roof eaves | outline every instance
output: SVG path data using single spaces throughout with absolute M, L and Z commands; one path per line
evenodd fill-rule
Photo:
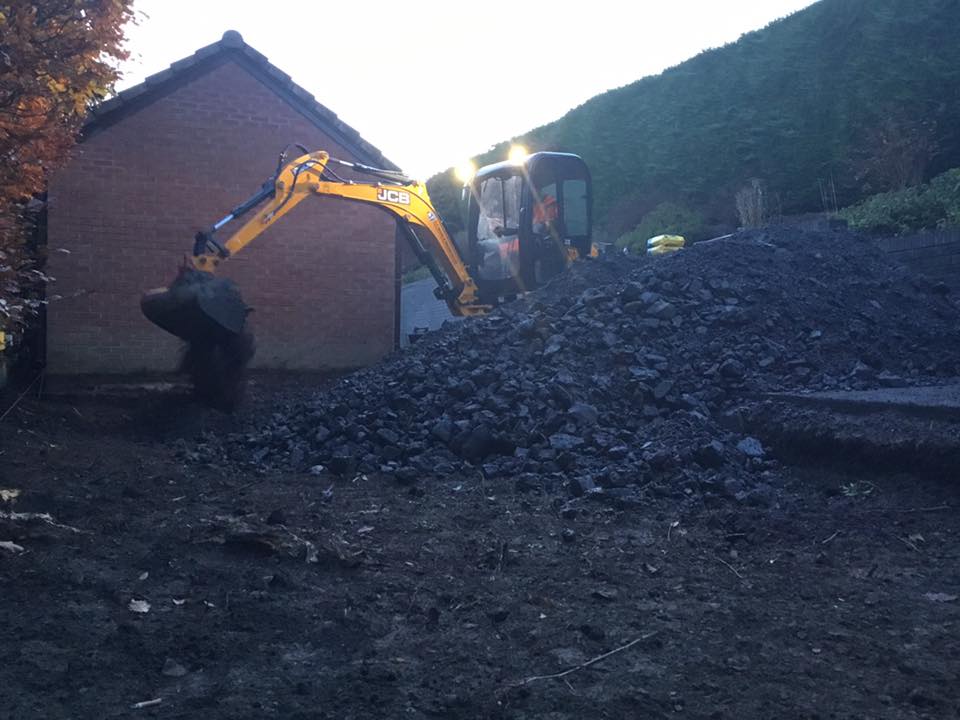
M 256 70 L 263 81 L 322 130 L 339 135 L 349 150 L 360 155 L 363 161 L 392 169 L 398 169 L 396 165 L 388 160 L 379 149 L 361 137 L 360 133 L 345 123 L 331 110 L 316 100 L 315 96 L 295 83 L 289 75 L 270 63 L 267 57 L 245 43 L 240 33 L 229 29 L 219 41 L 198 49 L 194 54 L 173 63 L 167 68 L 146 78 L 143 82 L 122 91 L 113 97 L 103 101 L 94 108 L 85 128 L 86 132 L 105 122 L 108 117 L 123 109 L 133 109 L 137 102 L 147 104 L 148 95 L 182 77 L 191 70 L 198 69 L 217 55 L 232 56 L 247 63 Z

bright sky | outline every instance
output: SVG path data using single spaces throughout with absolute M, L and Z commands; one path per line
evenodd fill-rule
M 455 0 L 421 0 L 415 4 L 377 0 L 274 0 L 134 0 L 142 20 L 128 32 L 132 59 L 125 64 L 121 90 L 219 38 L 227 28 L 238 30 L 246 40 L 408 173 L 424 178 L 488 149 L 492 145 L 556 119 L 591 97 L 675 65 L 703 50 L 735 40 L 742 34 L 812 4 L 812 0 L 588 0 L 577 2 L 529 0 L 488 0 L 466 3 Z

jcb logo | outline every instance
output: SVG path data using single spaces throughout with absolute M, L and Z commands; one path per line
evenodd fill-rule
M 377 196 L 378 200 L 405 205 L 410 205 L 410 196 L 408 192 L 385 188 L 379 188 Z

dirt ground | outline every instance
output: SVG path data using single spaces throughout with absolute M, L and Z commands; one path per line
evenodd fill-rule
M 960 718 L 960 486 L 954 473 L 920 477 L 817 465 L 814 457 L 771 473 L 772 500 L 701 506 L 654 493 L 617 505 L 588 498 L 569 502 L 555 489 L 465 475 L 429 486 L 406 486 L 372 475 L 341 479 L 198 464 L 192 450 L 200 431 L 232 432 L 252 417 L 268 415 L 275 398 L 312 378 L 259 383 L 243 413 L 233 419 L 196 407 L 186 396 L 142 396 L 129 403 L 79 398 L 39 401 L 30 396 L 0 423 L 0 490 L 20 490 L 0 502 L 0 540 L 15 543 L 0 550 L 0 719 L 40 718 L 570 718 Z M 49 520 L 23 518 L 12 513 L 49 513 Z

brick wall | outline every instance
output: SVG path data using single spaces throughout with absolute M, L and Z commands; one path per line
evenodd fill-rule
M 88 137 L 76 150 L 68 166 L 52 179 L 49 190 L 49 272 L 57 279 L 48 289 L 47 367 L 51 373 L 106 373 L 169 370 L 176 365 L 180 343 L 145 320 L 138 309 L 141 292 L 170 282 L 181 259 L 190 252 L 194 231 L 208 226 L 257 189 L 274 170 L 278 152 L 291 141 L 347 159 L 355 159 L 245 69 L 229 61 L 179 87 Z M 389 216 L 375 208 L 325 197 L 307 200 L 222 268 L 221 273 L 237 281 L 254 312 L 250 319 L 258 344 L 254 367 L 314 369 L 358 366 L 374 362 L 392 349 L 395 336 L 396 286 L 395 224 Z

